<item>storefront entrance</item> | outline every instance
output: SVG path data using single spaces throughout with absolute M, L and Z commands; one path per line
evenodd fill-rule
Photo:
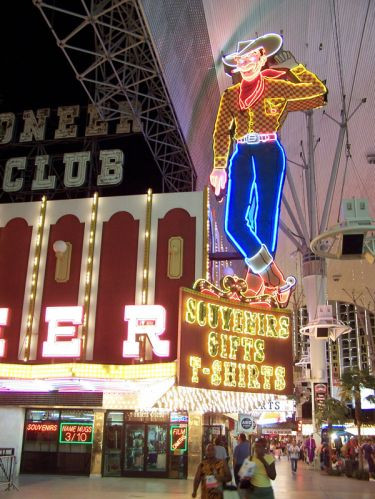
M 121 412 L 110 411 L 106 415 L 103 468 L 103 476 L 150 476 L 164 478 L 171 477 L 186 478 L 187 454 L 187 449 L 175 449 L 170 447 L 171 431 L 176 425 L 170 425 L 170 413 L 156 414 L 152 413 L 131 412 L 127 411 Z
M 22 473 L 61 474 L 90 475 L 90 470 L 94 416 L 92 411 L 88 410 L 54 409 L 28 409 L 26 412 L 22 456 L 20 469 Z
M 127 424 L 125 427 L 125 450 L 124 473 L 142 472 L 155 474 L 166 474 L 167 470 L 167 434 L 168 426 L 165 424 Z

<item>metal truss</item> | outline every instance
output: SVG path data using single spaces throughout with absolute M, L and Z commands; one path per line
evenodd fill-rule
M 316 183 L 315 160 L 315 151 L 320 139 L 315 140 L 313 126 L 313 111 L 306 112 L 307 118 L 307 154 L 305 154 L 303 142 L 301 142 L 302 149 L 300 155 L 302 163 L 288 160 L 288 162 L 302 169 L 305 183 L 307 203 L 307 213 L 305 214 L 299 198 L 291 172 L 287 169 L 286 179 L 290 189 L 294 206 L 290 206 L 289 202 L 284 196 L 282 200 L 291 222 L 292 228 L 280 222 L 280 228 L 304 256 L 311 254 L 312 242 L 320 239 L 327 229 L 336 185 L 344 141 L 348 134 L 348 122 L 367 99 L 363 99 L 349 116 L 344 95 L 342 99 L 343 108 L 341 112 L 341 122 L 324 112 L 324 114 L 338 125 L 339 131 L 331 172 L 320 223 L 318 216 L 316 202 Z M 368 248 L 371 254 L 375 247 L 368 239 Z M 346 149 L 347 161 L 350 156 L 350 146 L 347 142 Z M 314 253 L 322 257 L 329 256 L 320 253 L 314 249 Z
M 144 136 L 162 175 L 164 191 L 184 191 L 193 190 L 195 186 L 196 174 L 169 95 L 158 59 L 139 0 L 33 0 L 34 5 L 39 9 L 64 54 L 91 101 L 96 107 L 102 119 L 107 120 L 117 119 L 122 115 L 121 103 L 126 101 L 134 114 L 139 120 Z

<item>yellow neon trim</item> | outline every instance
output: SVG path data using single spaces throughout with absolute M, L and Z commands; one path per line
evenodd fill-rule
M 176 375 L 176 362 L 168 363 L 143 364 L 131 365 L 116 365 L 96 364 L 78 363 L 44 364 L 35 365 L 25 364 L 0 364 L 0 379 L 52 379 L 61 378 L 120 379 L 127 380 L 157 378 L 171 377 Z
M 148 302 L 149 263 L 150 248 L 151 242 L 151 229 L 152 207 L 152 189 L 149 188 L 147 192 L 146 218 L 145 225 L 144 250 L 143 278 L 142 293 L 142 304 L 147 304 Z
M 32 329 L 33 323 L 38 281 L 40 259 L 43 237 L 44 228 L 47 205 L 46 196 L 43 196 L 41 202 L 40 214 L 39 215 L 37 233 L 36 237 L 34 258 L 32 280 L 29 298 L 28 317 L 26 328 L 26 332 L 24 340 L 24 345 L 25 349 L 24 356 L 24 361 L 29 360 L 30 354 Z
M 206 187 L 203 192 L 203 256 L 202 261 L 205 268 L 201 270 L 203 274 L 208 280 L 209 276 L 209 189 L 210 188 Z
M 98 203 L 98 193 L 95 193 L 93 197 L 91 212 L 90 234 L 88 250 L 88 255 L 86 267 L 85 291 L 84 294 L 85 298 L 83 308 L 83 322 L 81 339 L 82 337 L 82 356 L 86 357 L 88 325 L 92 280 L 93 261 L 94 255 L 95 240 L 97 219 Z

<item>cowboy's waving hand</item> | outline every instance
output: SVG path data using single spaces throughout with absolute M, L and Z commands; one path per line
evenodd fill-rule
M 298 64 L 298 63 L 293 55 L 290 51 L 281 50 L 274 56 L 274 60 L 277 62 L 272 64 L 271 65 L 272 68 L 279 68 L 292 69 L 299 65 Z

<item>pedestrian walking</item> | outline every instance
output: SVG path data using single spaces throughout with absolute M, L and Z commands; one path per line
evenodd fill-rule
M 197 497 L 197 492 L 200 484 L 201 486 L 201 499 L 223 499 L 223 484 L 231 479 L 231 474 L 229 470 L 227 462 L 224 460 L 220 460 L 215 457 L 215 449 L 213 444 L 208 444 L 206 448 L 206 456 L 198 466 L 195 476 L 192 495 L 193 498 Z
M 239 477 L 238 473 L 244 461 L 250 454 L 250 443 L 248 442 L 244 433 L 241 433 L 238 437 L 238 444 L 235 448 L 233 454 L 233 459 L 234 475 L 237 487 L 239 483 Z
M 296 473 L 297 471 L 297 466 L 300 455 L 300 448 L 298 445 L 296 441 L 295 441 L 290 444 L 289 449 L 288 448 L 290 458 L 292 473 Z
M 308 464 L 314 463 L 313 462 L 315 457 L 316 445 L 315 439 L 314 439 L 312 433 L 309 438 L 306 439 L 304 446 L 306 451 L 307 463 Z
M 373 446 L 371 443 L 371 439 L 367 438 L 365 442 L 362 447 L 363 456 L 367 463 L 367 467 L 370 475 L 373 475 L 375 471 L 374 455 L 374 451 Z
M 265 438 L 260 438 L 255 443 L 255 449 L 254 456 L 251 457 L 251 460 L 255 465 L 251 472 L 251 476 L 242 475 L 242 469 L 240 470 L 241 480 L 239 485 L 238 492 L 240 499 L 274 499 L 273 489 L 271 484 L 271 480 L 275 480 L 276 476 L 275 461 L 274 456 L 267 451 L 267 442 Z M 242 487 L 246 485 L 246 489 Z
M 214 448 L 215 450 L 215 455 L 216 459 L 223 460 L 227 460 L 227 453 L 222 441 L 221 437 L 216 437 L 215 442 Z

